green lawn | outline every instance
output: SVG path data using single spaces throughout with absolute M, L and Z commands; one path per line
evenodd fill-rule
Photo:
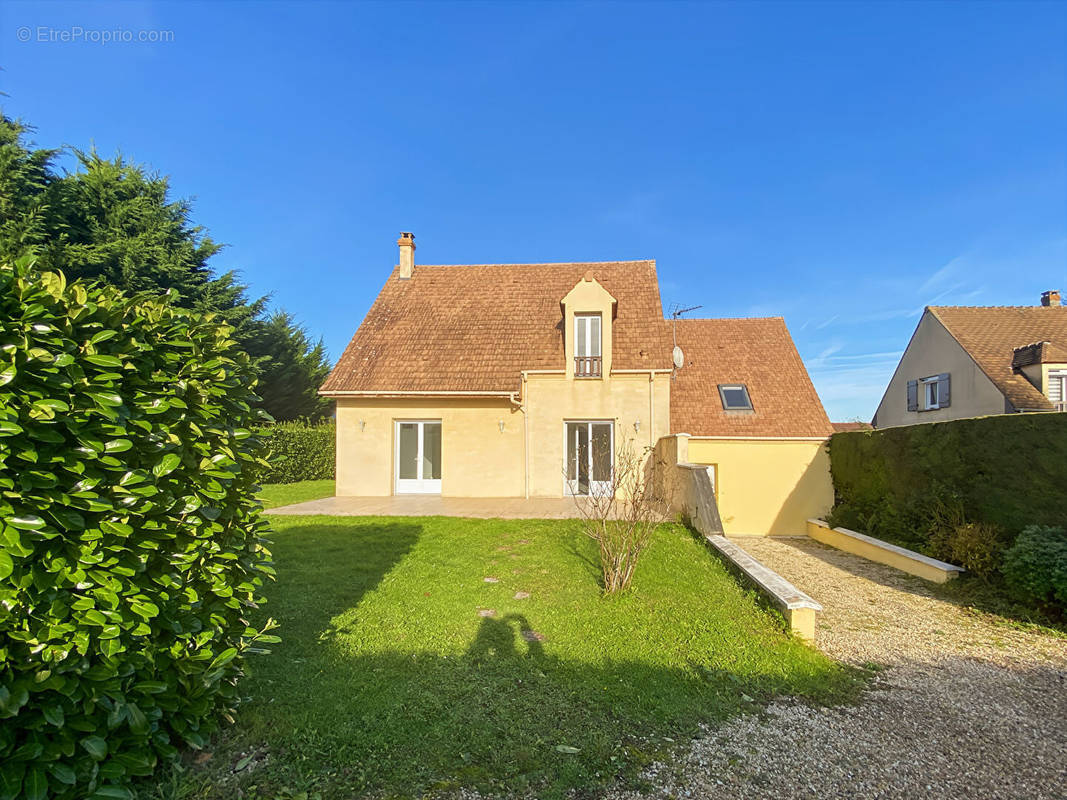
M 334 495 L 334 480 L 311 480 L 287 484 L 267 484 L 262 487 L 258 496 L 266 509 L 318 499 Z
M 639 567 L 631 592 L 608 600 L 600 596 L 596 549 L 574 522 L 395 518 L 273 518 L 277 580 L 269 589 L 269 613 L 280 621 L 283 644 L 253 662 L 255 673 L 244 686 L 251 698 L 233 726 L 218 738 L 206 763 L 188 762 L 172 786 L 146 796 L 208 798 L 349 797 L 375 792 L 382 796 L 416 797 L 428 790 L 464 785 L 495 793 L 526 790 L 544 798 L 629 777 L 647 760 L 685 742 L 701 723 L 752 710 L 779 693 L 801 694 L 819 703 L 849 699 L 859 685 L 857 676 L 786 634 L 781 620 L 736 583 L 711 554 L 681 526 L 663 526 Z

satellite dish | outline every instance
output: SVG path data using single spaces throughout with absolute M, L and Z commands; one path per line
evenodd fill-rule
M 684 356 L 682 350 L 678 345 L 673 348 L 673 361 L 675 368 L 681 369 L 684 364 Z

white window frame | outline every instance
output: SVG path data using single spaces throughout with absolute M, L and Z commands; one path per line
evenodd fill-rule
M 1067 411 L 1067 370 L 1056 369 L 1048 371 L 1049 386 L 1046 395 L 1058 410 L 1063 410 Z M 1055 382 L 1059 382 L 1060 390 L 1060 399 L 1057 401 L 1052 401 L 1051 385 Z
M 616 456 L 615 447 L 615 420 L 609 419 L 563 419 L 563 493 L 565 497 L 576 497 L 589 496 L 578 493 L 578 480 L 571 481 L 568 477 L 568 425 L 575 424 L 587 426 L 589 442 L 587 465 L 590 473 L 589 488 L 589 494 L 605 494 L 610 492 L 611 484 L 614 479 L 615 461 Z M 611 465 L 611 475 L 607 481 L 595 481 L 591 480 L 593 459 L 592 438 L 592 425 L 606 425 L 610 431 Z
M 394 494 L 441 494 L 441 479 L 423 477 L 423 451 L 425 439 L 425 426 L 429 424 L 441 426 L 442 435 L 442 460 L 444 447 L 443 438 L 443 423 L 441 419 L 394 419 L 394 461 L 393 466 Z M 417 452 L 416 456 L 417 472 L 417 477 L 410 479 L 402 479 L 399 473 L 400 461 L 400 429 L 402 424 L 412 424 L 417 426 Z
M 922 410 L 936 410 L 940 408 L 939 399 L 939 384 L 940 374 L 920 379 L 919 384 L 922 388 L 923 393 L 922 400 Z M 931 391 L 933 392 L 933 402 L 930 401 Z
M 574 318 L 574 356 L 584 358 L 602 358 L 603 352 L 603 322 L 601 313 L 575 313 Z M 588 352 L 580 352 L 579 345 L 582 341 L 579 330 L 584 321 L 586 329 L 586 335 L 585 339 Z M 591 335 L 592 329 L 591 322 L 594 319 L 598 321 L 596 343 L 595 349 L 590 346 L 593 339 Z

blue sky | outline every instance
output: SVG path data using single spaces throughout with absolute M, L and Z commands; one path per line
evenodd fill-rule
M 233 3 L 7 3 L 0 6 L 0 83 L 4 109 L 36 126 L 38 143 L 116 150 L 171 176 L 174 193 L 194 199 L 195 219 L 229 247 L 214 260 L 218 270 L 238 268 L 255 293 L 271 293 L 338 356 L 394 264 L 399 230 L 416 232 L 418 262 L 447 263 L 657 259 L 664 303 L 702 304 L 701 316 L 784 315 L 831 417 L 869 419 L 925 304 L 1035 304 L 1042 290 L 1067 286 L 1067 5 L 1050 3 L 455 4 Z M 169 31 L 163 43 L 85 41 L 93 30 L 136 36 L 141 31 Z

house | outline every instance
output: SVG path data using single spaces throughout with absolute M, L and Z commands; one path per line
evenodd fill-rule
M 1059 291 L 1046 291 L 1041 297 L 1041 305 L 1026 307 L 927 307 L 898 365 L 874 417 L 873 425 L 877 428 L 1015 412 L 1050 412 L 1067 410 L 1067 307 L 1062 306 Z
M 676 435 L 688 441 L 688 461 L 712 466 L 720 513 L 728 533 L 803 533 L 805 519 L 827 511 L 833 500 L 825 445 L 831 426 L 782 319 L 664 319 L 655 261 L 580 263 L 464 265 L 416 265 L 414 236 L 403 232 L 397 264 L 320 392 L 337 402 L 337 495 L 362 496 L 426 493 L 465 497 L 561 497 L 589 494 L 605 488 L 621 450 L 649 453 L 662 438 Z M 684 354 L 675 367 L 675 345 Z

